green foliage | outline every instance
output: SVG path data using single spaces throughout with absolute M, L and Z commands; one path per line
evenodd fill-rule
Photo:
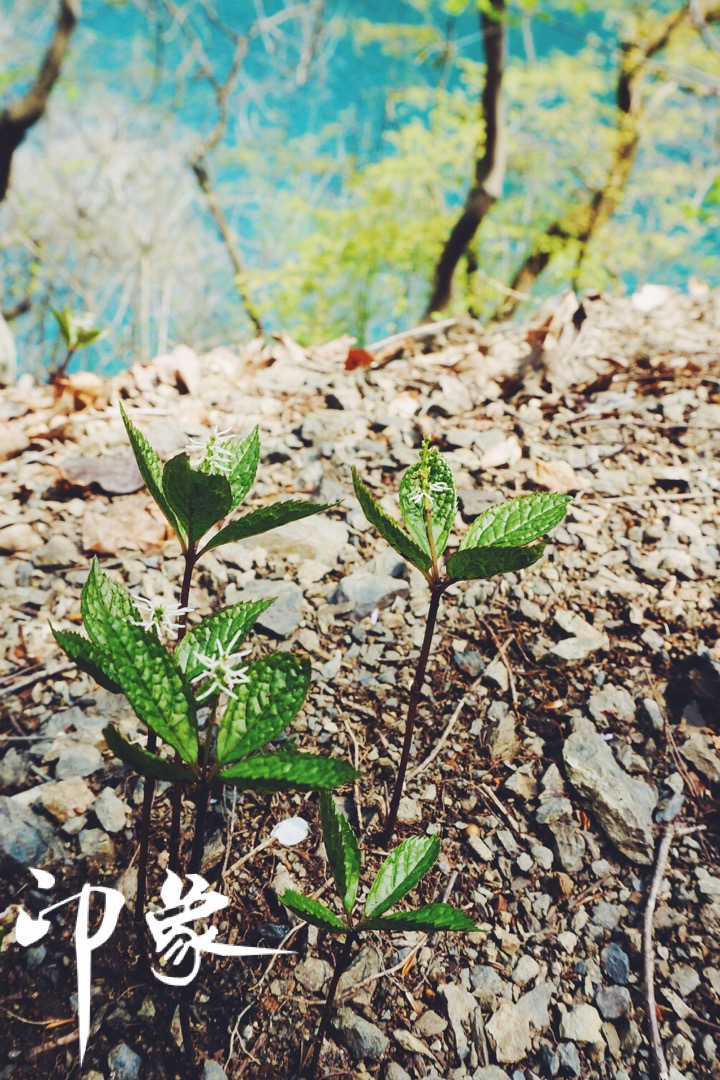
M 278 898 L 286 907 L 302 920 L 310 924 L 334 933 L 346 934 L 348 929 L 341 919 L 325 905 L 319 901 L 310 897 L 303 896 L 294 890 L 287 890 Z
M 278 652 L 259 660 L 247 670 L 246 681 L 238 686 L 225 711 L 218 735 L 217 748 L 218 762 L 225 764 L 261 748 L 287 727 L 298 713 L 306 697 L 310 679 L 310 663 L 287 652 Z
M 530 546 L 564 518 L 571 497 L 565 494 L 533 493 L 490 507 L 472 523 L 460 541 L 458 551 L 447 561 L 447 574 L 443 577 L 439 562 L 427 576 L 431 587 L 445 588 L 452 580 L 484 578 L 525 569 L 541 558 L 545 545 L 544 541 Z M 408 534 L 382 511 L 354 469 L 353 476 L 355 490 L 365 516 L 404 558 L 425 571 L 431 567 L 430 520 L 437 558 L 445 551 L 456 512 L 456 488 L 452 471 L 438 451 L 425 440 L 421 449 L 419 462 L 406 470 L 400 484 L 400 504 Z
M 221 529 L 204 547 L 203 551 L 211 550 L 224 544 L 264 533 L 281 526 L 333 508 L 334 504 L 316 504 L 308 501 L 288 500 L 249 512 Z
M 275 753 L 252 756 L 221 770 L 219 774 L 223 780 L 238 788 L 273 792 L 286 790 L 305 791 L 332 789 L 342 786 L 357 778 L 358 774 L 350 765 L 343 761 L 302 753 L 279 751 Z
M 328 793 L 322 793 L 320 803 L 322 828 L 327 857 L 340 899 L 348 915 L 352 914 L 358 890 L 361 862 L 359 846 L 355 835 L 346 817 L 337 807 L 333 798 Z
M 402 515 L 407 529 L 416 542 L 430 555 L 433 549 L 437 557 L 444 552 L 455 517 L 457 502 L 454 478 L 452 471 L 436 448 L 431 447 L 427 438 L 423 443 L 419 462 L 405 471 L 400 487 L 399 496 Z M 432 546 L 430 542 L 430 521 L 432 529 Z
M 538 539 L 563 520 L 572 497 L 564 494 L 544 493 L 534 493 L 492 506 L 477 517 L 460 541 L 459 549 L 486 547 L 521 547 Z
M 432 563 L 430 556 L 389 516 L 373 498 L 368 489 L 360 477 L 354 466 L 352 472 L 355 493 L 365 516 L 370 523 L 376 527 L 381 534 L 401 556 L 423 571 L 427 571 Z
M 219 650 L 235 650 L 244 642 L 254 623 L 265 610 L 274 602 L 274 598 L 249 602 L 240 602 L 219 610 L 202 620 L 200 624 L 189 631 L 178 644 L 173 658 L 191 683 L 204 669 L 203 658 L 214 654 Z
M 50 309 L 58 325 L 63 340 L 69 351 L 73 352 L 86 347 L 98 340 L 106 332 L 93 325 L 92 316 L 84 315 L 77 315 L 68 307 L 58 310 L 54 308 Z
M 120 410 L 129 440 L 140 472 L 151 496 L 179 538 L 184 549 L 187 535 L 181 523 L 174 512 L 163 490 L 163 465 L 160 458 L 142 433 L 132 423 L 121 403 Z
M 411 837 L 400 844 L 383 863 L 369 892 L 365 905 L 364 914 L 367 919 L 380 916 L 412 890 L 419 881 L 432 867 L 439 857 L 441 844 L 437 836 L 431 837 Z
M 131 743 L 122 736 L 114 725 L 107 725 L 103 730 L 103 735 L 109 749 L 132 770 L 146 777 L 159 780 L 189 784 L 196 778 L 196 774 L 187 769 L 168 761 L 157 754 L 149 752 L 136 744 Z
M 163 492 L 172 512 L 179 523 L 190 547 L 194 547 L 214 525 L 228 514 L 233 506 L 233 493 L 230 483 L 224 475 L 202 472 L 191 467 L 187 454 L 182 453 L 169 460 L 163 469 Z
M 328 794 L 321 795 L 321 816 L 324 845 L 339 897 L 346 914 L 346 922 L 342 921 L 325 905 L 291 890 L 281 895 L 279 900 L 302 920 L 338 933 L 360 933 L 371 930 L 471 931 L 476 929 L 474 922 L 449 904 L 428 904 L 417 910 L 386 916 L 385 912 L 410 892 L 428 872 L 437 860 L 440 852 L 440 840 L 436 837 L 412 837 L 401 843 L 383 862 L 367 896 L 363 917 L 353 925 L 350 921 L 358 889 L 361 860 L 358 841 L 346 817 Z

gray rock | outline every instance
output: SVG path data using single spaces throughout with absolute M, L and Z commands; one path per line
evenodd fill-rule
M 499 760 L 508 760 L 513 757 L 518 747 L 518 739 L 516 731 L 516 718 L 505 702 L 497 700 L 492 702 L 488 710 L 485 734 L 485 743 L 492 757 Z
M 569 780 L 580 794 L 589 800 L 593 810 L 609 837 L 626 856 L 637 863 L 652 864 L 654 857 L 653 814 L 657 801 L 657 794 L 651 786 L 643 781 L 631 778 L 617 762 L 608 744 L 598 733 L 583 728 L 574 732 L 564 743 L 563 756 Z
M 530 1047 L 531 1039 L 529 1022 L 526 1016 L 513 1004 L 509 1002 L 503 1002 L 496 1011 L 486 1025 L 486 1030 L 495 1047 L 495 1053 L 498 1060 L 504 1063 L 513 1063 L 522 1060 L 526 1055 Z
M 603 1044 L 601 1017 L 596 1009 L 588 1003 L 584 1003 L 567 1012 L 561 1017 L 559 1029 L 561 1038 L 570 1042 L 589 1043 L 597 1045 Z
M 602 951 L 601 956 L 602 968 L 610 979 L 617 984 L 622 985 L 626 985 L 628 981 L 630 972 L 630 964 L 627 955 L 617 943 L 612 943 Z
M 702 733 L 692 735 L 680 748 L 680 752 L 686 760 L 702 773 L 705 778 L 714 783 L 720 783 L 720 758 L 714 749 L 714 745 L 708 736 Z
M 247 546 L 256 546 L 273 555 L 288 555 L 306 560 L 311 558 L 331 567 L 335 565 L 349 542 L 349 533 L 346 523 L 323 516 L 322 519 L 311 517 L 290 523 L 280 528 L 243 542 Z
M 470 1052 L 469 1033 L 473 1014 L 478 1007 L 478 1002 L 475 997 L 462 987 L 456 984 L 446 983 L 439 987 L 437 995 L 439 999 L 444 999 L 447 1015 L 454 1033 L 457 1056 L 461 1062 L 467 1058 Z
M 550 825 L 558 821 L 572 817 L 573 809 L 571 802 L 566 796 L 552 796 L 547 798 L 542 799 L 535 815 L 538 824 L 543 825 Z
M 20 752 L 11 746 L 0 761 L 0 790 L 12 787 L 23 787 L 30 776 L 30 763 L 28 755 Z
M 510 1080 L 506 1071 L 495 1065 L 489 1065 L 477 1069 L 472 1075 L 472 1080 Z
M 55 570 L 78 565 L 80 557 L 78 547 L 66 536 L 60 534 L 52 537 L 40 548 L 33 554 L 32 561 L 36 567 L 46 570 Z
M 411 1080 L 410 1074 L 407 1073 L 405 1069 L 401 1067 L 398 1063 L 391 1062 L 385 1067 L 384 1080 Z
M 55 771 L 55 778 L 59 780 L 77 777 L 86 777 L 100 770 L 103 766 L 102 756 L 97 748 L 92 744 L 80 742 L 71 745 L 62 750 L 56 764 Z
M 330 598 L 331 603 L 350 603 L 355 617 L 362 618 L 369 615 L 376 609 L 389 606 L 396 597 L 407 594 L 410 586 L 407 581 L 389 576 L 378 576 L 363 570 L 352 573 L 343 579 Z
M 631 694 L 623 687 L 618 687 L 608 683 L 602 687 L 592 691 L 588 705 L 589 712 L 595 721 L 602 722 L 607 714 L 629 722 L 635 719 L 635 703 Z
M 303 590 L 296 582 L 271 579 L 262 581 L 249 581 L 242 586 L 242 600 L 247 601 L 276 597 L 275 602 L 257 618 L 256 625 L 279 638 L 286 638 L 297 629 L 302 619 Z
M 355 1061 L 367 1060 L 377 1060 L 386 1052 L 390 1042 L 377 1025 L 357 1015 L 352 1009 L 345 1007 L 339 1010 L 333 1024 L 339 1042 L 346 1047 Z
M 560 1068 L 560 1062 L 559 1057 L 554 1048 L 549 1043 L 542 1043 L 540 1050 L 540 1056 L 546 1075 L 553 1077 L 558 1075 Z
M 578 614 L 565 610 L 558 610 L 554 617 L 555 623 L 571 636 L 552 646 L 545 655 L 546 662 L 558 665 L 574 666 L 585 660 L 597 650 L 609 648 L 609 640 L 607 634 L 597 630 Z
M 593 911 L 592 920 L 595 924 L 606 930 L 612 930 L 616 928 L 622 917 L 622 909 L 617 905 L 602 900 L 598 902 Z
M 532 856 L 541 869 L 549 872 L 552 868 L 554 857 L 552 850 L 542 845 L 536 845 L 531 848 Z
M 332 966 L 325 960 L 311 956 L 296 965 L 294 975 L 296 981 L 311 993 L 320 993 L 328 982 L 332 975 Z
M 582 868 L 586 845 L 584 838 L 580 830 L 573 825 L 562 822 L 556 822 L 550 828 L 558 858 L 564 870 L 569 874 L 578 873 Z
M 571 1042 L 558 1044 L 558 1057 L 561 1071 L 563 1075 L 570 1076 L 579 1076 L 582 1068 L 578 1050 L 576 1045 Z
M 103 789 L 94 804 L 93 808 L 100 824 L 109 833 L 116 833 L 125 828 L 127 819 L 128 807 L 116 794 L 112 788 L 107 787 Z
M 136 1080 L 140 1075 L 142 1060 L 138 1054 L 126 1043 L 121 1043 L 108 1053 L 108 1063 L 112 1080 Z
M 115 847 L 107 833 L 100 829 L 84 829 L 79 835 L 79 846 L 81 855 L 100 863 L 111 863 L 115 856 Z
M 203 1068 L 201 1076 L 202 1080 L 227 1080 L 227 1074 L 219 1063 L 210 1059 L 206 1059 L 203 1064 Z
M 596 1004 L 604 1020 L 615 1020 L 627 1014 L 631 1008 L 631 999 L 630 994 L 626 987 L 614 985 L 609 987 L 599 987 L 596 996 Z
M 541 1034 L 549 1029 L 551 1021 L 549 1007 L 552 1000 L 554 991 L 552 986 L 548 983 L 541 983 L 521 996 L 516 1003 L 516 1008 L 522 1017 L 527 1020 L 532 1034 Z
M 669 976 L 669 981 L 682 997 L 688 997 L 695 991 L 700 983 L 700 974 L 693 968 L 684 964 L 680 964 L 673 968 Z
M 0 800 L 0 870 L 10 872 L 19 868 L 35 867 L 39 868 L 50 861 L 62 858 L 62 854 L 51 827 L 39 817 L 10 798 L 2 796 Z
M 681 1033 L 677 1033 L 667 1045 L 666 1053 L 668 1064 L 675 1066 L 679 1071 L 683 1070 L 693 1062 L 694 1058 L 694 1051 L 692 1043 Z
M 518 960 L 512 973 L 512 982 L 519 986 L 523 987 L 536 978 L 540 971 L 540 966 L 534 958 L 528 955 L 521 955 Z
M 478 1003 L 485 1009 L 494 1010 L 500 999 L 506 999 L 511 997 L 511 986 L 501 978 L 495 968 L 487 965 L 477 965 L 470 969 L 470 984 Z

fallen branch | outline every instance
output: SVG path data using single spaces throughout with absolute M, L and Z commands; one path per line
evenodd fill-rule
M 654 987 L 654 965 L 653 920 L 658 896 L 667 865 L 670 849 L 675 833 L 674 825 L 670 822 L 663 836 L 658 849 L 657 862 L 648 897 L 644 920 L 643 933 L 644 987 L 649 1030 L 651 1051 L 659 1080 L 668 1080 L 669 1073 L 660 1035 Z

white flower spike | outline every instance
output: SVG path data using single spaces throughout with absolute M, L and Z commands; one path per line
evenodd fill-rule
M 210 655 L 198 653 L 195 658 L 203 664 L 204 670 L 190 681 L 194 684 L 209 679 L 208 683 L 197 697 L 197 701 L 201 702 L 216 694 L 224 693 L 236 700 L 238 695 L 233 691 L 235 687 L 249 682 L 248 665 L 238 666 L 238 661 L 251 654 L 251 649 L 234 652 L 234 647 L 240 632 L 224 647 L 220 642 L 216 643 L 214 654 Z
M 135 625 L 141 626 L 149 630 L 163 631 L 172 637 L 176 637 L 182 624 L 181 617 L 193 611 L 195 608 L 178 606 L 172 603 L 158 600 L 152 600 L 143 596 L 133 596 L 133 600 L 138 604 L 144 605 L 148 610 L 140 612 L 140 618 L 133 621 Z
M 205 439 L 199 439 L 191 438 L 190 442 L 183 448 L 188 455 L 200 455 L 200 459 L 192 463 L 193 468 L 205 470 L 217 469 L 222 472 L 232 466 L 233 460 L 232 454 L 222 446 L 221 440 L 228 437 L 232 428 L 221 430 L 215 425 L 211 434 Z

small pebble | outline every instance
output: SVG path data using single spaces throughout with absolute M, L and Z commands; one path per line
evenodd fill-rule
M 630 964 L 627 955 L 617 943 L 612 943 L 603 950 L 601 956 L 602 967 L 607 976 L 614 982 L 620 985 L 626 985 L 628 981 L 630 972 Z

